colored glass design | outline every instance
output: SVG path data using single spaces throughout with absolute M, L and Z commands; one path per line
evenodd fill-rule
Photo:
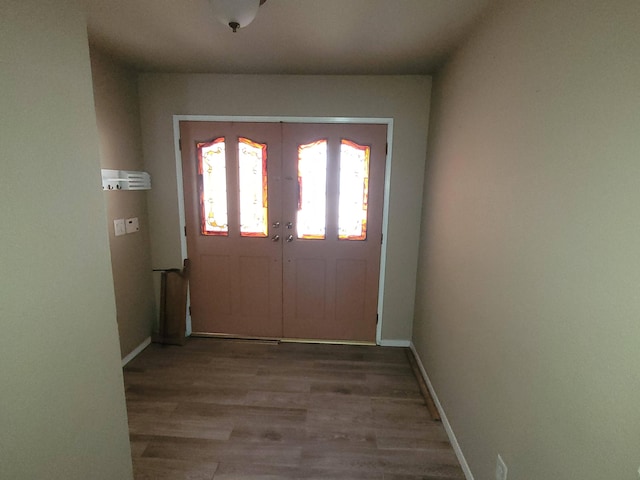
M 251 237 L 266 237 L 268 233 L 268 188 L 267 165 L 267 145 L 254 142 L 246 138 L 240 137 L 238 141 L 239 194 L 240 206 L 240 235 Z
M 225 143 L 224 137 L 220 137 L 211 142 L 197 143 L 198 174 L 200 193 L 201 234 L 206 235 L 228 235 L 227 194 Z
M 307 144 L 298 146 L 298 208 L 296 226 L 297 224 L 297 237 L 301 239 L 324 239 L 326 230 L 326 183 L 327 161 L 327 140 L 323 139 Z
M 351 141 L 342 139 L 340 148 L 339 197 L 338 239 L 346 240 L 366 240 L 367 224 L 370 147 L 359 145 Z

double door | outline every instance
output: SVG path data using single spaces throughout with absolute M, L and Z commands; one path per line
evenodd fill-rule
M 366 124 L 315 124 L 182 121 L 180 125 L 185 203 L 187 245 L 191 266 L 190 284 L 192 332 L 258 337 L 355 341 L 375 341 L 382 227 L 383 190 L 386 153 L 386 126 Z

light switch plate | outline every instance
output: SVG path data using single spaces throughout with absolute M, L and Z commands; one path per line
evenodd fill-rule
M 127 234 L 134 233 L 139 231 L 139 222 L 137 217 L 132 217 L 134 218 L 130 218 L 126 219 L 126 232 Z
M 125 221 L 124 219 L 115 219 L 114 222 L 114 226 L 115 236 L 120 236 L 125 235 L 126 232 Z

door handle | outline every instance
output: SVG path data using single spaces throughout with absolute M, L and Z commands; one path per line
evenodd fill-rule
M 271 238 L 272 241 L 275 242 L 279 241 L 280 237 L 280 236 L 276 234 L 277 235 L 273 235 Z
M 280 227 L 280 223 L 281 222 L 277 221 L 272 224 L 272 228 L 276 229 Z
M 286 224 L 286 228 L 288 229 L 292 229 L 293 225 L 293 223 L 291 222 L 287 222 Z
M 294 235 L 290 234 L 286 237 L 286 242 L 292 242 L 293 240 L 293 236 Z

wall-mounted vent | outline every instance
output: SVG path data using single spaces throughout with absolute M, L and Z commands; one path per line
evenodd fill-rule
M 151 189 L 151 178 L 148 172 L 134 171 L 113 170 L 107 169 L 102 169 L 102 186 L 103 190 L 147 190 Z

